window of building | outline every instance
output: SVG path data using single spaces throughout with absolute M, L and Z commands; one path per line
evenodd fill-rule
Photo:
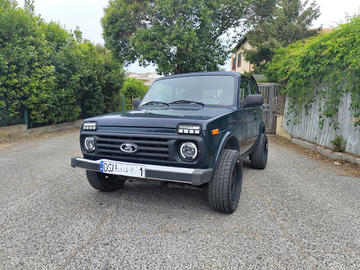
M 238 56 L 238 67 L 242 66 L 241 65 L 241 53 L 239 53 Z
M 236 57 L 234 57 L 233 60 L 232 66 L 232 70 L 235 71 L 236 67 Z

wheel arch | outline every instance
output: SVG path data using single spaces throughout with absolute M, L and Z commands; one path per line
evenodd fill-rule
M 263 121 L 260 125 L 259 130 L 261 135 L 263 132 L 265 135 L 266 131 L 266 128 L 264 123 Z
M 221 140 L 219 146 L 216 151 L 212 166 L 215 170 L 215 168 L 221 152 L 224 149 L 230 149 L 237 150 L 240 154 L 240 146 L 239 142 L 237 138 L 232 132 L 229 131 L 225 133 L 225 134 Z
M 253 152 L 254 150 L 257 146 L 259 142 L 261 135 L 261 134 L 265 134 L 266 132 L 266 127 L 264 122 L 261 122 L 259 126 L 259 132 L 257 136 L 257 138 L 255 143 L 249 152 Z

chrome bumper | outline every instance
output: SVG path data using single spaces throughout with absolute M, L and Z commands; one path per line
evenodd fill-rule
M 146 178 L 144 179 L 149 179 L 163 181 L 177 182 L 189 184 L 196 186 L 209 182 L 213 173 L 213 169 L 198 169 L 178 167 L 165 166 L 155 165 L 141 164 L 126 162 L 126 164 L 141 166 L 144 166 L 146 170 Z M 100 162 L 104 160 L 91 160 L 78 157 L 71 157 L 71 166 L 75 168 L 76 167 L 94 171 L 100 172 Z

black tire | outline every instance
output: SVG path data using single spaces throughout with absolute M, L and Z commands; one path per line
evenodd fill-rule
M 235 150 L 225 149 L 221 153 L 211 180 L 208 185 L 208 198 L 210 206 L 215 210 L 222 213 L 231 213 L 235 211 L 238 205 L 240 197 L 242 184 L 242 179 L 243 171 L 242 160 L 239 152 Z
M 122 187 L 126 180 L 121 176 L 111 175 L 93 171 L 87 170 L 86 169 L 86 174 L 88 181 L 92 187 L 98 190 L 107 192 L 116 190 Z
M 250 155 L 251 165 L 253 168 L 260 169 L 265 169 L 267 164 L 268 156 L 268 140 L 266 134 L 262 133 L 260 137 L 260 140 L 254 152 Z

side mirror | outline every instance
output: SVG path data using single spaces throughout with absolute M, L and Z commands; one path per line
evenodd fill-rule
M 260 94 L 250 94 L 252 95 L 248 95 L 245 99 L 241 101 L 241 108 L 243 109 L 247 107 L 251 107 L 260 106 L 263 104 L 264 100 L 263 96 Z
M 133 107 L 138 108 L 142 100 L 141 98 L 136 98 L 134 99 L 133 99 L 132 103 Z

